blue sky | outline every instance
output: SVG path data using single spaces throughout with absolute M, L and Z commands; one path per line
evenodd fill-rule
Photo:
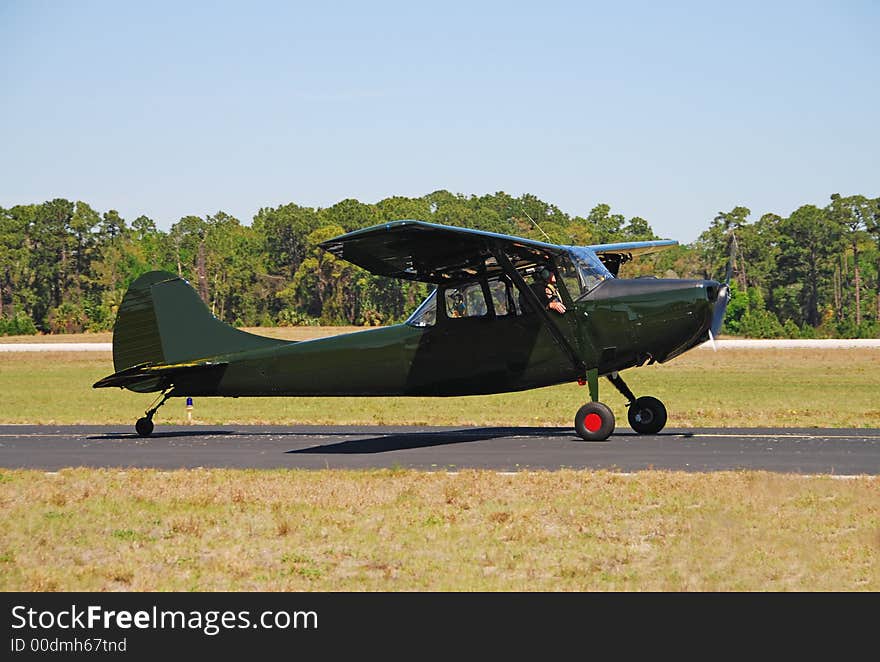
M 129 220 L 146 213 L 166 230 L 183 215 L 227 211 L 248 224 L 259 208 L 291 202 L 324 208 L 350 196 L 371 203 L 391 195 L 420 196 L 440 188 L 463 194 L 532 193 L 572 215 L 585 215 L 600 201 L 627 216 L 643 216 L 660 236 L 692 242 L 718 212 L 743 204 L 757 217 L 768 211 L 786 215 L 802 204 L 826 204 L 830 193 L 880 195 L 880 9 L 877 2 L 600 2 L 237 2 L 82 2 L 0 0 L 0 207 L 61 197 L 86 201 L 100 211 L 115 208 Z

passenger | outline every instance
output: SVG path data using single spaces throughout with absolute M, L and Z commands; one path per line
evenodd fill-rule
M 466 307 L 461 292 L 456 291 L 452 295 L 452 307 L 450 311 L 450 317 L 457 318 L 464 317 L 466 313 Z

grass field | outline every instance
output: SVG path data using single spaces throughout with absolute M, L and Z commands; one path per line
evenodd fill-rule
M 74 468 L 55 473 L 0 469 L 0 590 L 307 591 L 880 591 L 880 478 L 867 476 L 845 480 L 751 472 L 699 474 L 647 471 L 628 476 L 604 471 L 422 473 L 415 471 L 98 470 Z M 670 409 L 669 426 L 880 426 L 880 349 L 695 350 L 665 365 L 631 370 L 626 377 L 636 393 L 660 396 Z M 564 385 L 522 393 L 462 398 L 364 398 L 196 399 L 196 420 L 207 423 L 358 423 L 476 425 L 566 425 L 587 396 L 584 387 Z M 95 380 L 113 371 L 109 353 L 0 353 L 0 423 L 132 423 L 149 404 L 152 396 L 90 387 Z M 624 398 L 603 381 L 602 396 L 625 427 Z M 172 401 L 161 410 L 157 423 L 182 423 L 186 416 L 181 402 Z

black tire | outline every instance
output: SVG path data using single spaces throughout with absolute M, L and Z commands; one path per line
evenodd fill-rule
M 137 420 L 135 427 L 137 434 L 142 437 L 146 437 L 150 436 L 154 429 L 154 425 L 151 419 L 144 417 Z
M 575 428 L 578 435 L 586 441 L 606 441 L 613 432 L 615 427 L 615 416 L 608 406 L 600 402 L 589 402 L 579 409 L 575 418 Z
M 633 430 L 640 434 L 655 434 L 664 428 L 667 421 L 667 410 L 661 401 L 651 396 L 644 396 L 636 399 L 629 408 L 628 413 L 628 421 Z

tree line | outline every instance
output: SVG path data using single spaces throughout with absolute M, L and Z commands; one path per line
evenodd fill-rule
M 259 209 L 249 226 L 221 210 L 212 215 L 181 217 L 166 233 L 144 214 L 128 222 L 115 209 L 100 213 L 85 202 L 60 199 L 0 209 L 0 335 L 110 330 L 125 290 L 138 275 L 153 269 L 164 269 L 186 278 L 217 317 L 238 327 L 318 324 L 381 325 L 402 321 L 428 293 L 429 285 L 374 276 L 317 248 L 320 242 L 347 232 L 398 219 L 413 219 L 520 236 L 555 243 L 579 245 L 658 238 L 646 219 L 615 214 L 607 204 L 597 204 L 586 217 L 570 215 L 530 194 L 514 197 L 502 192 L 483 196 L 455 194 L 442 190 L 417 198 L 394 196 L 369 205 L 350 198 L 324 209 L 291 204 Z M 880 337 L 880 198 L 832 194 L 826 206 L 803 205 L 786 217 L 767 213 L 752 221 L 750 209 L 740 206 L 718 214 L 695 242 L 629 263 L 620 270 L 623 277 L 724 278 L 729 260 L 732 267 L 732 295 L 723 332 L 754 337 Z

